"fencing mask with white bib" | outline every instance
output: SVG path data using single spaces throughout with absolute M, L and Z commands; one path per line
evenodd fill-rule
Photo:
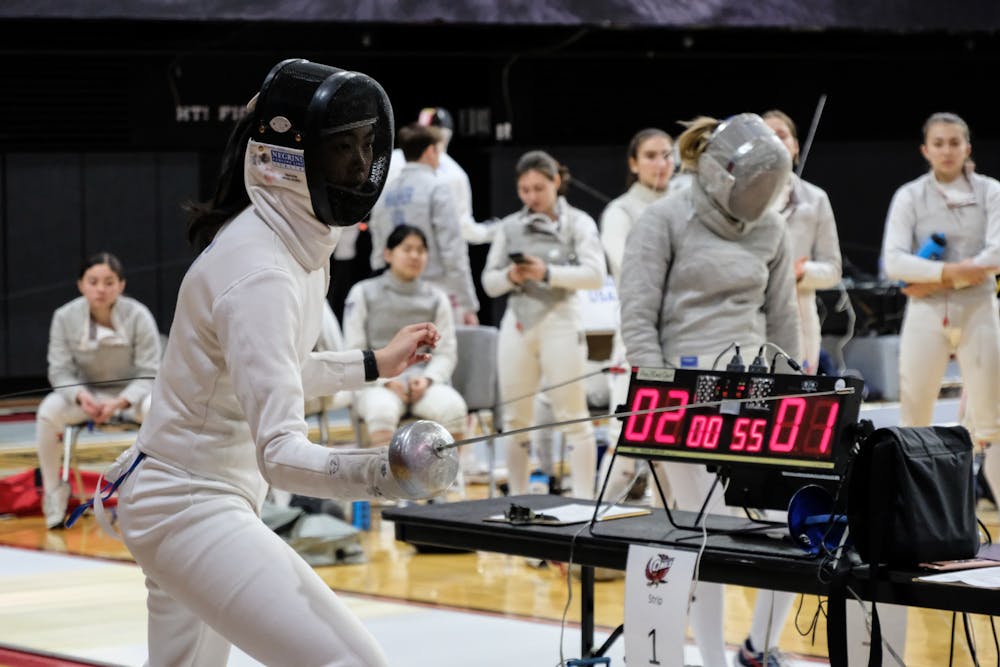
M 791 158 L 787 150 L 771 129 L 756 114 L 744 113 L 726 119 L 716 127 L 698 161 L 697 179 L 704 190 L 724 212 L 740 221 L 753 221 L 759 219 L 770 207 L 787 182 L 791 171 Z
M 394 130 L 393 112 L 388 97 L 380 85 L 367 75 L 299 59 L 289 59 L 278 64 L 269 72 L 253 105 L 248 153 L 271 185 L 297 190 L 307 190 L 314 216 L 328 226 L 350 226 L 362 220 L 380 195 L 388 173 Z

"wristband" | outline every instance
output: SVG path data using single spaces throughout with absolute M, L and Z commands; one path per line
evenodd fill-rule
M 363 351 L 363 360 L 365 376 L 365 381 L 370 382 L 376 380 L 379 376 L 379 372 L 376 359 L 373 351 L 369 349 Z

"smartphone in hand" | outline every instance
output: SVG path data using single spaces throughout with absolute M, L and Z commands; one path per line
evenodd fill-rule
M 512 252 L 508 255 L 512 262 L 519 264 L 525 263 L 526 259 L 524 254 L 520 252 Z

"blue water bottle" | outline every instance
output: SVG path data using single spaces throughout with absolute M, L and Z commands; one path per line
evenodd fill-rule
M 917 255 L 922 258 L 934 260 L 942 260 L 947 243 L 944 233 L 934 233 L 927 239 L 919 250 Z
M 352 504 L 352 525 L 359 530 L 368 530 L 370 527 L 370 501 L 354 501 Z

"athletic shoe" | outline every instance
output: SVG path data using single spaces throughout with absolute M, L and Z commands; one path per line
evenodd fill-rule
M 58 487 L 49 493 L 45 493 L 43 497 L 43 511 L 45 516 L 46 528 L 51 529 L 63 527 L 70 494 L 70 487 L 68 483 L 62 482 Z
M 782 652 L 776 647 L 771 648 L 768 652 L 766 664 L 764 658 L 764 653 L 755 651 L 753 645 L 748 637 L 735 655 L 734 667 L 790 667 L 790 664 Z

